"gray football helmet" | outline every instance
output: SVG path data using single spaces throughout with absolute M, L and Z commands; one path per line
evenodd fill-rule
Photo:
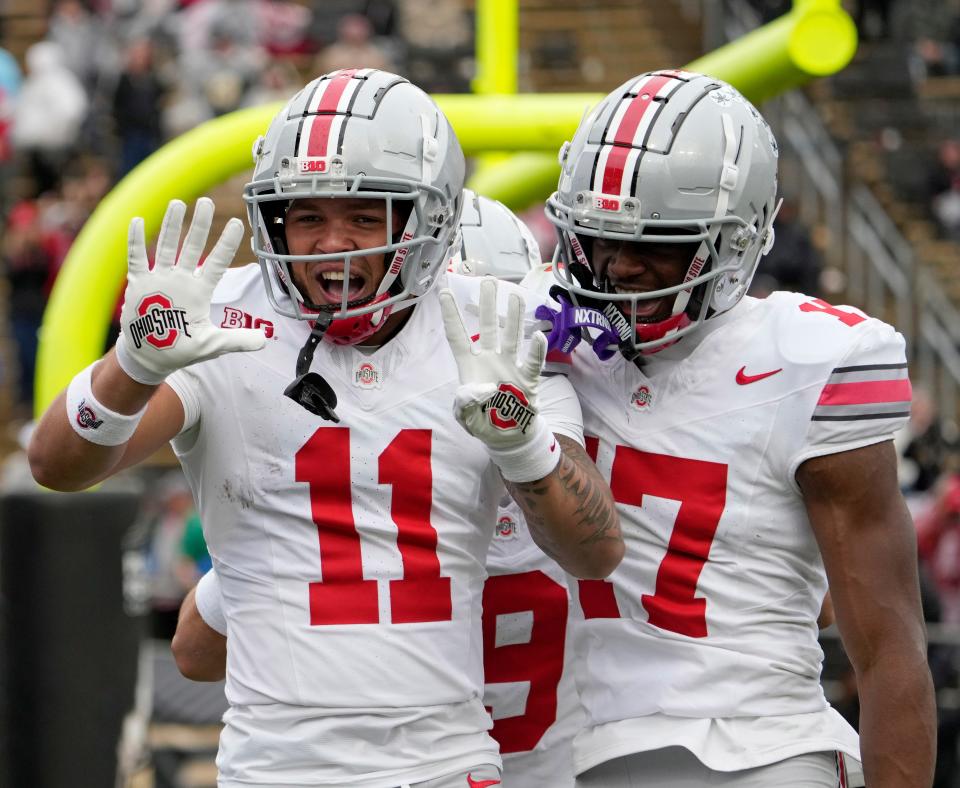
M 541 264 L 539 245 L 528 226 L 503 204 L 490 198 L 480 195 L 469 189 L 463 189 L 463 207 L 459 229 L 459 244 L 454 244 L 449 271 L 474 276 L 491 276 L 513 282 L 520 282 L 532 267 Z
M 560 152 L 562 171 L 557 191 L 547 200 L 547 216 L 558 229 L 560 263 L 552 268 L 561 285 L 576 299 L 627 304 L 674 295 L 671 318 L 648 324 L 631 308 L 631 341 L 620 345 L 624 353 L 654 353 L 736 304 L 747 291 L 760 257 L 772 247 L 776 201 L 778 147 L 769 125 L 752 105 L 733 87 L 705 75 L 673 70 L 647 73 L 631 79 L 609 94 L 583 119 L 571 143 L 565 143 Z M 596 272 L 591 264 L 592 240 L 598 237 L 612 240 L 689 244 L 691 252 L 689 267 L 680 285 L 648 292 L 613 292 L 603 272 Z
M 446 264 L 459 220 L 465 167 L 464 156 L 450 124 L 430 97 L 403 77 L 372 69 L 350 69 L 329 73 L 312 81 L 286 104 L 254 147 L 255 168 L 252 179 L 244 188 L 254 252 L 259 260 L 270 301 L 279 314 L 303 320 L 331 321 L 324 338 L 342 344 L 353 344 L 373 334 L 392 310 L 409 306 L 429 290 Z M 315 255 L 289 255 L 285 242 L 284 215 L 292 200 L 319 197 L 384 199 L 387 208 L 388 228 L 382 247 Z M 311 261 L 343 261 L 344 281 L 349 281 L 351 258 L 372 253 L 387 254 L 387 273 L 374 296 L 350 302 L 347 287 L 338 307 L 310 304 L 292 281 L 290 264 Z M 405 226 L 392 226 L 393 208 L 407 218 Z

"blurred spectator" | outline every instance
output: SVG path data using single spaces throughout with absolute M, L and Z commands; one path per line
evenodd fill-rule
M 184 56 L 188 57 L 195 53 L 203 54 L 213 46 L 213 38 L 217 35 L 228 38 L 240 48 L 255 46 L 258 40 L 257 21 L 257 0 L 199 0 L 188 4 L 181 3 L 184 10 L 178 13 L 179 36 L 179 50 Z
M 146 37 L 130 42 L 127 48 L 125 66 L 119 77 L 113 99 L 112 113 L 121 148 L 119 178 L 127 173 L 159 147 L 162 139 L 161 117 L 166 88 L 154 67 L 152 43 Z
M 375 36 L 382 37 L 391 37 L 395 35 L 396 19 L 396 9 L 394 0 L 365 0 L 363 14 L 372 24 Z
M 943 140 L 938 149 L 938 158 L 928 181 L 928 190 L 931 197 L 931 210 L 946 234 L 956 240 L 960 240 L 960 140 L 954 139 Z
M 801 222 L 797 202 L 785 198 L 775 221 L 775 242 L 769 254 L 762 258 L 751 288 L 751 296 L 764 297 L 777 289 L 804 293 L 813 296 L 820 294 L 820 276 L 823 268 L 821 257 L 814 245 L 807 227 Z
M 12 140 L 16 151 L 25 153 L 29 160 L 38 193 L 57 188 L 62 169 L 74 152 L 88 108 L 86 93 L 73 73 L 63 65 L 61 49 L 56 43 L 46 41 L 32 45 L 26 52 L 27 74 L 22 86 L 12 129 Z
M 339 21 L 345 16 L 351 14 L 365 14 L 367 4 L 366 0 L 313 0 L 313 17 L 310 34 L 312 41 L 317 48 L 321 49 L 333 43 L 336 39 Z
M 193 574 L 192 587 L 199 578 L 212 568 L 212 560 L 209 554 L 203 533 L 202 524 L 197 511 L 193 510 L 186 520 L 180 551 L 187 561 L 188 567 L 192 563 Z
M 22 76 L 16 60 L 7 50 L 0 48 L 0 216 L 5 215 L 10 197 L 8 183 L 12 174 L 13 146 L 11 136 L 11 129 L 14 118 L 15 106 L 20 91 Z
M 248 104 L 248 93 L 254 89 L 267 59 L 264 52 L 248 34 L 246 26 L 227 19 L 219 12 L 210 23 L 200 48 L 182 50 L 180 69 L 181 78 L 175 95 L 168 106 L 164 116 L 165 131 L 170 137 L 182 133 L 209 119 L 235 110 Z M 254 5 L 241 0 L 233 12 L 240 13 L 254 10 Z M 209 0 L 210 4 L 219 7 L 226 5 L 218 0 Z M 187 14 L 196 7 L 205 7 L 207 3 L 189 8 Z
M 879 40 L 889 38 L 891 33 L 891 11 L 894 0 L 857 0 L 854 17 L 861 40 Z
M 914 43 L 908 62 L 911 77 L 915 83 L 922 83 L 925 79 L 947 76 L 957 73 L 958 67 L 958 54 L 954 45 L 937 37 L 927 36 L 920 36 Z
M 235 38 L 230 26 L 221 21 L 210 30 L 210 47 L 205 57 L 197 61 L 198 71 L 195 76 L 201 81 L 203 94 L 213 115 L 218 116 L 235 110 L 243 104 L 247 93 L 257 82 L 264 61 L 262 52 L 244 44 Z
M 307 54 L 313 51 L 313 43 L 310 37 L 312 13 L 309 8 L 293 2 L 277 0 L 260 0 L 256 6 L 258 38 L 259 43 L 272 57 Z
M 9 307 L 11 327 L 17 350 L 19 388 L 18 392 L 19 408 L 24 416 L 32 412 L 34 372 L 39 330 L 46 302 L 48 282 L 57 251 L 52 246 L 51 239 L 44 233 L 41 221 L 40 207 L 36 201 L 23 201 L 14 206 L 7 219 L 2 241 L 2 253 L 3 265 L 10 288 Z
M 156 512 L 152 527 L 147 559 L 147 564 L 151 585 L 151 602 L 154 637 L 169 639 L 175 630 L 179 607 L 187 591 L 195 585 L 202 573 L 201 567 L 209 568 L 205 545 L 202 541 L 202 528 L 199 542 L 196 535 L 199 524 L 191 492 L 181 471 L 175 470 L 169 472 L 162 480 L 157 490 Z
M 53 7 L 48 26 L 47 39 L 57 44 L 62 52 L 62 64 L 75 75 L 88 94 L 93 90 L 97 74 L 97 60 L 103 45 L 108 43 L 107 37 L 102 34 L 104 29 L 101 21 L 92 15 L 80 0 L 57 0 Z
M 921 562 L 926 566 L 936 586 L 941 606 L 942 622 L 956 625 L 960 623 L 960 474 L 948 474 L 937 483 L 933 499 L 926 509 L 916 519 L 918 538 L 918 550 Z
M 92 156 L 82 156 L 74 161 L 73 165 L 65 173 L 63 189 L 63 200 L 60 204 L 57 219 L 58 225 L 71 236 L 75 236 L 79 231 L 86 220 L 113 186 L 113 179 L 110 167 L 105 160 Z
M 910 418 L 906 425 L 895 436 L 894 440 L 899 456 L 898 474 L 901 488 L 909 504 L 911 497 L 929 492 L 945 469 L 946 455 L 950 448 L 948 439 L 942 431 L 936 402 L 928 390 L 918 384 L 914 386 Z
M 467 92 L 472 68 L 470 59 L 473 55 L 473 32 L 462 0 L 403 0 L 397 7 L 399 32 L 408 45 L 407 76 L 414 82 L 429 92 Z
M 347 14 L 340 19 L 337 28 L 337 39 L 321 51 L 316 58 L 314 73 L 321 74 L 345 68 L 355 68 L 359 67 L 395 71 L 397 66 L 391 62 L 384 50 L 371 40 L 373 29 L 368 19 L 360 14 Z
M 176 136 L 209 119 L 247 105 L 249 92 L 255 87 L 267 59 L 264 51 L 258 44 L 257 19 L 258 0 L 199 0 L 190 4 L 177 14 L 179 59 L 177 72 L 179 76 L 171 91 L 163 116 L 163 129 L 166 136 Z
M 929 191 L 932 196 L 951 190 L 960 190 L 960 140 L 954 139 L 946 139 L 941 142 L 938 148 L 938 156 L 937 161 L 929 177 Z
M 257 106 L 273 102 L 284 102 L 304 84 L 296 68 L 289 59 L 271 59 L 260 75 L 257 84 L 248 92 L 245 102 L 246 106 Z
M 311 37 L 316 47 L 321 49 L 333 43 L 336 39 L 339 21 L 345 16 L 351 14 L 358 14 L 366 18 L 372 26 L 374 37 L 395 37 L 397 24 L 397 4 L 392 0 L 313 0 L 313 16 Z M 399 0 L 400 6 L 408 0 Z

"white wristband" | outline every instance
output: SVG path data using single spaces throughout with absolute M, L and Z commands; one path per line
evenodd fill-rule
M 116 359 L 122 370 L 133 380 L 145 385 L 159 385 L 165 380 L 166 375 L 160 375 L 146 368 L 128 351 L 126 346 L 127 340 L 122 332 L 116 343 L 115 350 Z
M 488 452 L 505 480 L 518 483 L 530 482 L 544 478 L 555 469 L 560 459 L 561 449 L 555 437 L 548 429 L 542 418 L 536 417 L 535 422 L 535 431 L 532 438 L 519 447 L 504 450 L 487 447 Z
M 210 569 L 198 582 L 195 592 L 195 601 L 199 615 L 207 625 L 223 636 L 227 636 L 227 624 L 222 605 L 222 598 L 218 578 L 214 569 Z
M 101 404 L 95 397 L 92 391 L 92 370 L 95 365 L 91 364 L 75 376 L 68 387 L 66 399 L 67 417 L 72 428 L 84 439 L 92 443 L 105 446 L 113 446 L 125 444 L 130 440 L 147 407 L 135 414 L 127 415 L 118 413 Z

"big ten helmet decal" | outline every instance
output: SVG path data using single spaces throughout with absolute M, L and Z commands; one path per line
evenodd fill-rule
M 472 276 L 491 276 L 513 282 L 520 282 L 533 267 L 541 263 L 540 247 L 529 227 L 508 208 L 500 202 L 478 194 L 469 189 L 463 189 L 463 207 L 459 229 L 459 244 L 454 244 L 453 253 L 448 270 Z
M 390 311 L 410 305 L 430 289 L 446 263 L 459 219 L 465 166 L 462 150 L 448 121 L 428 94 L 398 75 L 371 69 L 347 69 L 320 76 L 295 95 L 272 121 L 265 135 L 254 144 L 254 177 L 243 189 L 256 252 L 272 305 L 280 314 L 304 320 L 330 320 L 330 336 L 338 323 L 347 330 L 339 333 L 345 344 L 355 342 L 373 333 Z M 284 214 L 292 200 L 317 197 L 383 199 L 386 203 L 389 227 L 382 247 L 344 252 L 290 256 L 285 243 Z M 353 256 L 385 252 L 388 270 L 375 295 L 358 302 L 349 302 L 347 287 L 340 305 L 324 306 L 309 303 L 293 282 L 290 266 L 298 262 L 342 262 L 346 282 Z M 394 227 L 394 208 L 406 221 Z
M 654 324 L 644 324 L 632 308 L 633 351 L 655 352 L 736 304 L 745 295 L 760 258 L 771 247 L 776 203 L 778 146 L 768 125 L 756 109 L 735 89 L 712 77 L 681 71 L 658 71 L 632 78 L 607 96 L 581 123 L 572 141 L 560 149 L 562 172 L 557 190 L 548 200 L 547 215 L 558 231 L 563 266 L 555 266 L 555 276 L 576 298 L 627 303 L 674 296 L 671 317 Z M 677 286 L 644 293 L 614 293 L 589 259 L 595 237 L 613 240 L 688 244 L 691 254 L 686 276 Z

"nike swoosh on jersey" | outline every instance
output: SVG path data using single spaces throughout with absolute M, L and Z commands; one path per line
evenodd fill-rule
M 782 371 L 782 368 L 766 372 L 753 375 L 749 375 L 745 373 L 745 366 L 739 369 L 736 374 L 736 383 L 740 385 L 747 385 L 769 377 Z
M 489 788 L 489 786 L 500 785 L 501 783 L 500 779 L 488 780 L 473 780 L 470 774 L 468 772 L 467 779 L 468 788 Z

